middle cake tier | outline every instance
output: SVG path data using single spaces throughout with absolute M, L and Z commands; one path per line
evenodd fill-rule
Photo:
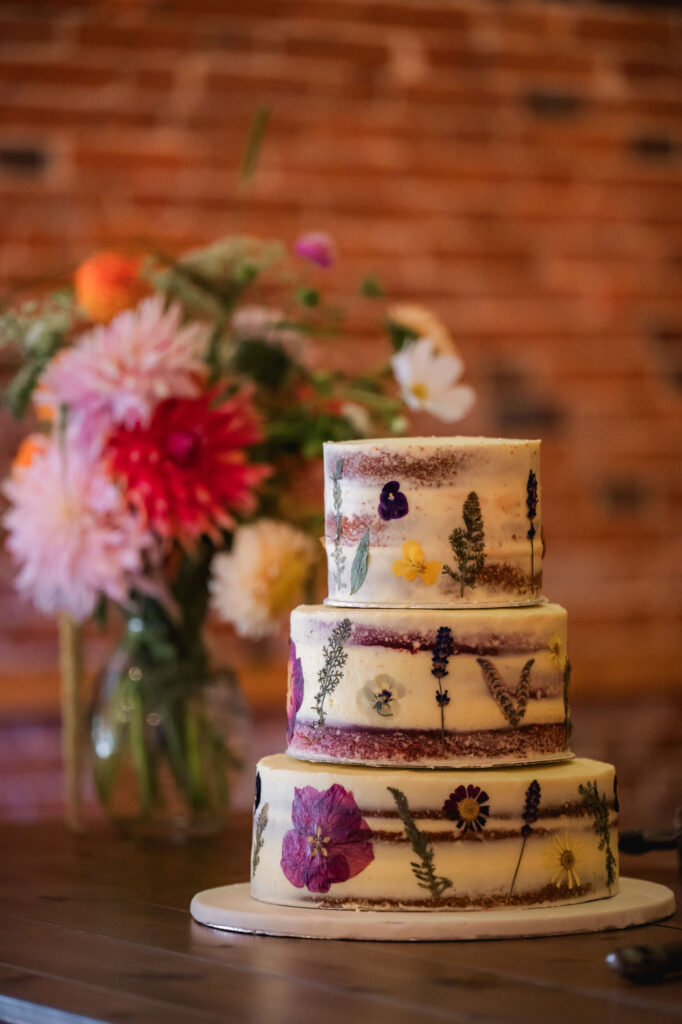
M 301 606 L 292 612 L 287 705 L 287 754 L 307 760 L 389 766 L 454 767 L 488 766 L 563 760 L 569 757 L 569 666 L 566 653 L 566 610 L 552 603 L 530 607 L 471 609 L 392 609 Z

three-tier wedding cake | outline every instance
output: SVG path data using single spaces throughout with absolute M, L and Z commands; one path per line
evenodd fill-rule
M 538 441 L 457 437 L 372 440 L 325 444 L 325 533 L 329 595 L 323 606 L 301 606 L 291 614 L 287 752 L 263 758 L 258 765 L 253 832 L 251 894 L 258 901 L 290 906 L 403 911 L 532 907 L 583 902 L 618 892 L 616 779 L 613 766 L 571 754 L 565 610 L 542 597 L 542 514 Z

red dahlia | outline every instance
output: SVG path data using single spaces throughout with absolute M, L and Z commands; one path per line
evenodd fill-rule
M 270 471 L 268 466 L 248 464 L 246 448 L 261 439 L 260 423 L 248 398 L 239 394 L 216 405 L 216 391 L 210 391 L 197 398 L 176 398 L 163 401 L 158 405 L 148 426 L 116 430 L 109 442 L 112 474 L 124 483 L 129 500 L 143 512 L 149 525 L 161 535 L 188 543 L 204 534 L 215 535 L 219 529 L 234 526 L 233 512 L 250 513 L 255 507 L 254 490 Z

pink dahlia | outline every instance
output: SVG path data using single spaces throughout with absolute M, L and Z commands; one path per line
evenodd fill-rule
M 301 789 L 296 788 L 292 808 L 292 828 L 283 837 L 281 866 L 285 876 L 291 884 L 298 888 L 306 887 L 310 892 L 327 893 L 333 883 L 344 882 L 362 872 L 374 859 L 371 829 L 362 817 L 353 794 L 337 783 L 323 792 L 308 786 Z
M 122 603 L 144 570 L 143 558 L 152 539 L 126 505 L 119 491 L 98 465 L 87 461 L 75 450 L 64 452 L 53 442 L 34 453 L 32 461 L 6 483 L 4 490 L 12 505 L 3 520 L 8 533 L 7 547 L 20 568 L 16 583 L 18 590 L 30 598 L 39 609 L 47 613 L 66 611 L 79 621 L 92 613 L 101 594 Z
M 182 308 L 174 303 L 165 310 L 163 297 L 157 295 L 142 302 L 136 309 L 121 313 L 107 325 L 97 327 L 83 335 L 72 349 L 66 351 L 49 366 L 41 381 L 41 403 L 55 409 L 67 405 L 74 438 L 86 443 L 99 444 L 114 424 L 131 428 L 148 423 L 157 404 L 171 397 L 188 398 L 198 394 L 206 374 L 202 358 L 208 340 L 209 328 L 200 323 L 181 324 Z
M 216 405 L 216 391 L 209 391 L 197 398 L 167 400 L 158 405 L 148 426 L 137 426 L 131 429 L 120 428 L 110 438 L 107 450 L 113 475 L 122 482 L 130 502 L 141 510 L 148 525 L 162 536 L 189 543 L 203 534 L 216 535 L 218 528 L 231 528 L 234 524 L 232 512 L 250 513 L 256 505 L 254 490 L 269 473 L 269 467 L 248 464 L 246 448 L 261 439 L 260 424 L 247 396 L 237 395 Z

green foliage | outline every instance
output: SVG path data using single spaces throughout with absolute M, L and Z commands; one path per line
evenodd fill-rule
M 335 585 L 338 590 L 342 584 L 342 576 L 346 560 L 341 544 L 342 516 L 342 495 L 340 483 L 343 475 L 344 459 L 338 459 L 332 477 L 332 495 L 334 522 L 334 549 L 333 556 L 335 567 Z
M 234 353 L 233 365 L 235 372 L 241 376 L 249 377 L 258 385 L 267 390 L 275 390 L 283 387 L 294 370 L 293 361 L 281 346 L 257 339 L 241 341 L 237 346 Z
M 384 296 L 384 292 L 379 282 L 375 278 L 368 276 L 361 281 L 360 291 L 362 295 L 368 298 L 379 298 Z
M 296 300 L 303 306 L 309 308 L 314 308 L 320 305 L 320 294 L 318 290 L 310 287 L 305 287 L 299 289 L 296 293 Z
M 448 538 L 457 562 L 458 572 L 447 566 L 443 566 L 443 573 L 460 583 L 460 595 L 464 595 L 465 587 L 474 587 L 485 563 L 484 542 L 484 528 L 479 499 L 476 492 L 471 491 L 463 504 L 462 516 L 465 528 L 456 528 Z
M 254 876 L 259 863 L 260 853 L 264 844 L 263 834 L 268 823 L 268 814 L 269 806 L 266 802 L 260 810 L 255 821 L 255 827 L 252 857 L 252 876 Z
M 346 617 L 334 627 L 329 642 L 323 649 L 323 664 L 318 674 L 319 689 L 315 697 L 313 708 L 318 714 L 318 725 L 322 726 L 325 722 L 324 702 L 327 696 L 334 691 L 341 681 L 343 676 L 343 670 L 347 657 L 347 653 L 343 648 L 344 643 L 348 640 L 351 630 L 351 621 Z
M 250 181 L 256 171 L 270 114 L 270 107 L 262 106 L 257 110 L 250 127 L 240 171 L 240 179 L 244 182 Z
M 508 690 L 495 666 L 490 660 L 478 657 L 477 661 L 482 670 L 486 682 L 491 694 L 502 711 L 507 720 L 514 729 L 518 726 L 525 715 L 530 689 L 530 673 L 535 659 L 528 660 L 522 670 L 516 691 L 512 693 Z
M 611 849 L 610 840 L 609 815 L 607 799 L 605 794 L 599 794 L 596 780 L 585 785 L 579 784 L 579 792 L 588 811 L 594 817 L 593 830 L 599 838 L 598 848 L 605 851 L 605 863 L 607 882 L 609 888 L 614 884 L 616 876 L 616 861 Z
M 408 839 L 416 856 L 420 860 L 409 862 L 419 886 L 429 891 L 434 900 L 439 900 L 446 889 L 451 888 L 453 883 L 448 878 L 436 875 L 434 860 L 434 852 L 428 841 L 428 836 L 418 828 L 411 813 L 407 799 L 404 793 L 398 789 L 388 786 L 388 790 L 393 796 Z
M 205 318 L 211 320 L 219 320 L 232 311 L 245 290 L 259 278 L 284 262 L 286 255 L 284 247 L 278 242 L 236 237 L 230 237 L 206 247 L 188 252 L 175 262 L 159 257 L 143 270 L 154 288 L 182 304 L 186 318 Z
M 366 529 L 359 543 L 351 568 L 351 594 L 355 594 L 360 589 L 366 578 L 368 567 L 370 536 L 369 529 Z
M 5 390 L 4 401 L 14 416 L 19 418 L 25 415 L 36 387 L 42 374 L 58 351 L 68 343 L 70 334 L 81 318 L 70 292 L 55 292 L 41 304 L 34 302 L 26 303 L 16 311 L 7 311 L 0 318 L 0 347 L 7 346 L 17 348 L 21 359 L 21 365 Z
M 569 694 L 572 669 L 571 663 L 566 657 L 563 676 L 563 696 L 565 716 L 566 739 L 567 743 L 570 738 L 572 730 L 572 724 L 570 710 L 570 699 Z
M 393 348 L 397 352 L 417 340 L 419 336 L 417 332 L 391 319 L 386 319 L 383 324 Z

